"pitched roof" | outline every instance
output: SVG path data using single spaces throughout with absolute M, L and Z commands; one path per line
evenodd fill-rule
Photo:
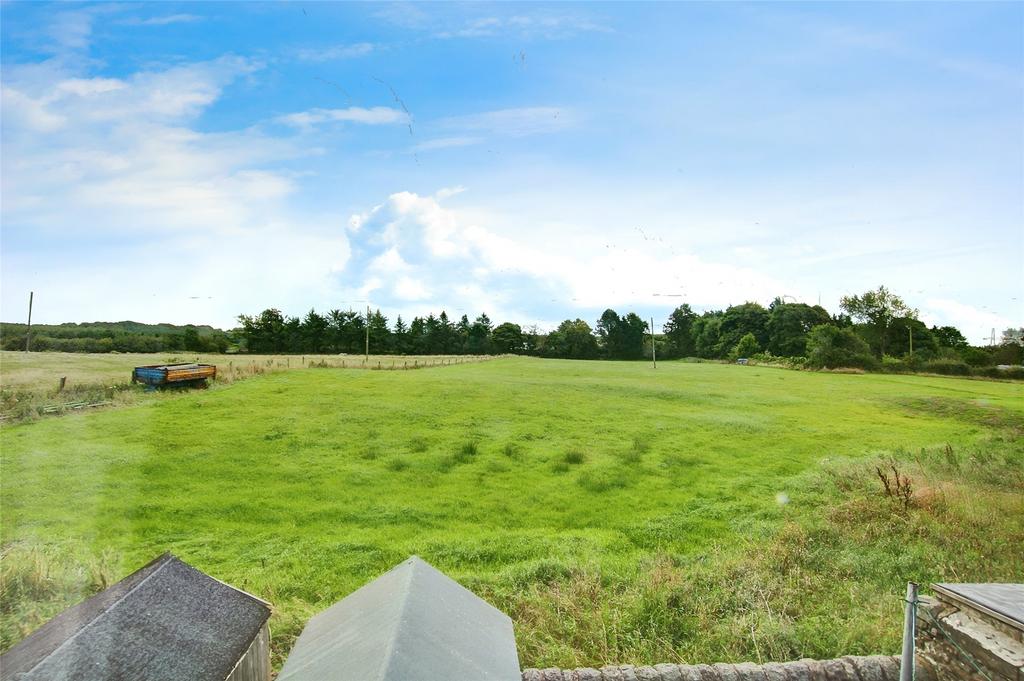
M 102 681 L 106 680 L 187 681 L 226 678 L 269 617 L 271 611 L 265 602 L 212 578 L 167 553 L 102 592 L 63 612 L 0 657 L 0 681 Z
M 511 619 L 419 558 L 414 556 L 311 619 L 297 641 L 279 676 L 277 681 L 391 681 L 401 679 L 460 681 L 520 681 L 520 672 Z

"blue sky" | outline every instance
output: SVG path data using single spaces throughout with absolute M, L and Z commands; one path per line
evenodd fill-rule
M 662 319 L 681 301 L 700 309 L 786 295 L 837 310 L 839 297 L 885 284 L 908 300 L 928 323 L 955 324 L 975 343 L 997 329 L 1024 324 L 1024 8 L 1020 3 L 414 4 L 245 3 L 57 4 L 3 2 L 2 319 L 22 319 L 29 289 L 37 293 L 37 321 L 131 320 L 233 324 L 236 315 L 275 306 L 290 314 L 372 305 L 405 317 L 437 310 L 550 326 L 569 316 L 593 320 L 608 306 Z

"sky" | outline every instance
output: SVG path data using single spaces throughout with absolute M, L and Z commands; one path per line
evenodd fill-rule
M 286 3 L 2 3 L 2 159 L 0 163 L 0 319 L 24 321 L 29 291 L 35 291 L 34 323 L 135 320 L 235 327 L 237 316 L 273 307 L 298 317 L 310 310 L 379 308 L 391 319 L 438 311 L 551 328 L 566 317 L 594 321 L 606 307 L 662 321 L 681 302 L 699 311 L 783 296 L 838 311 L 839 298 L 884 285 L 905 299 L 927 324 L 956 325 L 974 344 L 1024 321 L 1024 3 L 342 4 L 297 1 Z

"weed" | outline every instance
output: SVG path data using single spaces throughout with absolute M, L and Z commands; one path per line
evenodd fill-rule
M 564 463 L 571 465 L 578 465 L 584 463 L 586 457 L 583 451 L 576 449 L 571 449 L 564 454 L 563 459 Z
M 419 436 L 415 436 L 410 439 L 408 446 L 411 452 L 418 453 L 422 453 L 427 451 L 429 446 L 426 438 Z
M 388 469 L 392 471 L 399 472 L 408 469 L 410 464 L 405 459 L 398 457 L 392 457 L 386 464 Z
M 894 500 L 901 505 L 904 511 L 908 510 L 913 498 L 913 491 L 910 479 L 905 473 L 901 473 L 894 460 L 890 460 L 887 467 L 876 465 L 875 470 L 883 485 L 885 496 Z M 889 469 L 893 475 L 891 479 L 888 474 Z

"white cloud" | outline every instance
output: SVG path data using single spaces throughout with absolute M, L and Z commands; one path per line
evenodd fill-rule
M 350 107 L 343 109 L 330 109 L 316 108 L 308 111 L 289 114 L 279 117 L 278 121 L 298 128 L 310 128 L 318 124 L 336 122 L 353 122 L 372 125 L 379 125 L 399 123 L 408 124 L 409 118 L 407 114 L 397 109 L 379 106 L 370 108 Z
M 396 297 L 404 301 L 419 301 L 429 299 L 432 294 L 430 292 L 421 281 L 407 276 L 402 276 L 397 279 L 394 288 L 394 293 Z
M 465 136 L 451 136 L 431 139 L 413 146 L 413 151 L 429 151 L 439 149 L 458 147 L 469 146 L 481 143 L 485 139 L 481 137 Z
M 178 23 L 189 23 L 201 21 L 202 17 L 191 14 L 180 13 L 176 14 L 145 18 L 145 19 L 136 17 L 127 19 L 121 22 L 126 25 L 139 26 L 163 26 Z
M 438 125 L 443 128 L 490 133 L 518 137 L 555 132 L 570 128 L 576 124 L 577 116 L 572 109 L 548 106 L 538 106 L 506 109 L 467 115 L 447 117 L 439 121 Z
M 295 54 L 299 60 L 311 62 L 325 62 L 362 57 L 371 54 L 376 48 L 372 43 L 362 42 L 360 43 L 335 45 L 318 48 L 304 48 L 297 50 Z
M 357 228 L 357 252 L 346 275 L 356 281 L 373 279 L 377 303 L 392 308 L 414 300 L 424 305 L 472 314 L 485 311 L 495 316 L 529 322 L 539 308 L 550 307 L 582 314 L 608 306 L 666 306 L 666 302 L 721 306 L 764 297 L 765 293 L 784 289 L 778 281 L 731 263 L 707 262 L 693 254 L 671 251 L 667 248 L 593 249 L 594 243 L 581 244 L 572 232 L 551 231 L 542 243 L 520 233 L 499 233 L 467 218 L 463 212 L 441 204 L 454 193 L 444 190 L 431 197 L 405 191 L 392 194 L 385 202 L 349 219 Z
M 191 126 L 232 81 L 260 67 L 247 60 L 230 57 L 209 62 L 154 68 L 117 78 L 92 78 L 62 63 L 40 66 L 5 65 L 2 98 L 4 113 L 4 152 L 2 158 L 3 306 L 10 310 L 30 288 L 46 303 L 39 310 L 40 321 L 74 321 L 115 317 L 231 325 L 237 313 L 270 305 L 301 310 L 313 301 L 330 299 L 350 252 L 339 219 L 308 212 L 290 202 L 296 189 L 293 173 L 275 169 L 283 162 L 311 153 L 290 140 L 270 137 L 256 128 L 201 133 Z
M 609 33 L 613 31 L 610 27 L 582 15 L 566 14 L 557 14 L 541 11 L 530 15 L 496 16 L 475 17 L 466 20 L 458 27 L 441 30 L 435 33 L 435 37 L 443 39 L 460 38 L 513 37 L 521 39 L 543 38 L 552 40 L 569 38 L 582 33 Z
M 1021 326 L 1024 321 L 1024 310 L 1018 309 L 1019 318 L 1014 320 L 995 312 L 983 309 L 954 300 L 941 298 L 928 298 L 920 311 L 920 319 L 928 325 L 951 325 L 959 329 L 972 344 L 984 344 L 988 342 L 992 329 L 995 330 L 997 342 L 1003 329 Z

